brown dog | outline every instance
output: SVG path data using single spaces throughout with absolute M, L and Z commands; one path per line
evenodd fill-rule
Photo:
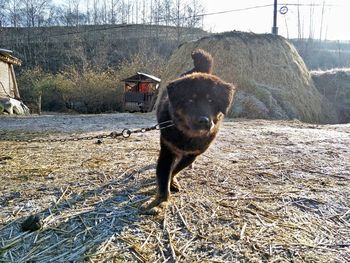
M 210 145 L 217 133 L 224 116 L 232 104 L 235 89 L 233 85 L 225 82 L 216 76 L 210 74 L 212 66 L 212 59 L 209 53 L 202 50 L 196 50 L 192 55 L 195 67 L 190 71 L 185 73 L 183 77 L 173 81 L 167 86 L 166 91 L 157 109 L 157 117 L 159 124 L 170 120 L 175 125 L 161 130 L 160 145 L 161 147 L 156 172 L 158 189 L 156 197 L 145 208 L 149 214 L 157 214 L 167 207 L 167 203 L 170 196 L 170 191 L 180 191 L 180 186 L 175 176 L 183 169 L 191 164 L 197 156 L 203 153 Z M 204 70 L 209 73 L 203 73 Z

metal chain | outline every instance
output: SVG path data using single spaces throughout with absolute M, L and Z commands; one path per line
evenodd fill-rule
M 170 127 L 174 126 L 172 119 L 168 121 L 162 122 L 150 127 L 143 128 L 132 130 L 126 128 L 124 129 L 120 132 L 112 132 L 108 134 L 105 134 L 107 133 L 91 136 L 72 137 L 64 138 L 57 138 L 47 139 L 43 138 L 35 139 L 17 139 L 9 140 L 7 141 L 21 142 L 32 143 L 36 142 L 40 143 L 51 142 L 63 142 L 88 140 L 101 139 L 110 138 L 114 139 L 120 137 L 129 138 L 131 134 L 142 133 L 143 133 L 154 130 L 161 130 Z M 164 125 L 166 126 L 161 126 Z

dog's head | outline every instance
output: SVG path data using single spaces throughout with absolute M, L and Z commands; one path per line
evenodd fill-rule
M 235 88 L 232 84 L 224 82 L 219 78 L 213 75 L 204 73 L 194 73 L 171 82 L 167 87 L 168 96 L 170 104 L 170 110 L 175 126 L 187 135 L 191 137 L 197 137 L 216 132 L 222 119 L 232 104 L 233 96 L 235 92 Z

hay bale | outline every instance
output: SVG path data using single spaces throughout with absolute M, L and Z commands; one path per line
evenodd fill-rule
M 292 44 L 282 37 L 265 34 L 258 34 L 238 32 L 234 31 L 205 37 L 197 41 L 184 43 L 172 55 L 162 77 L 161 93 L 167 82 L 176 78 L 182 73 L 192 68 L 191 53 L 195 48 L 201 48 L 211 53 L 214 58 L 214 64 L 213 73 L 217 75 L 226 81 L 234 83 L 238 89 L 235 104 L 230 114 L 234 117 L 282 119 L 292 119 L 296 118 L 308 122 L 332 122 L 335 115 L 329 104 L 325 103 L 323 97 L 314 86 L 309 72 L 303 61 Z
M 311 74 L 316 87 L 322 95 L 324 95 L 331 104 L 332 104 L 336 111 L 338 120 L 341 123 L 350 123 L 350 68 L 343 68 L 341 69 L 335 69 L 324 71 L 312 71 Z

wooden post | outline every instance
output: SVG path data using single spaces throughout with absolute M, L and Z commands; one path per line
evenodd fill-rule
M 19 93 L 18 86 L 15 75 L 14 68 L 12 64 L 9 64 L 9 68 L 12 79 L 13 86 L 14 98 L 19 99 L 20 99 L 20 95 Z M 11 81 L 10 82 L 11 84 Z M 11 95 L 11 92 L 10 93 Z
M 38 106 L 37 111 L 38 115 L 41 115 L 41 107 L 42 101 L 41 103 L 42 99 L 42 95 L 41 94 L 38 96 L 37 103 L 37 108 Z
M 125 81 L 124 84 L 124 91 L 122 97 L 123 95 L 122 101 L 123 99 L 122 108 L 122 112 L 125 112 L 126 110 L 126 99 L 125 101 L 126 92 L 127 88 L 126 87 L 127 85 Z

